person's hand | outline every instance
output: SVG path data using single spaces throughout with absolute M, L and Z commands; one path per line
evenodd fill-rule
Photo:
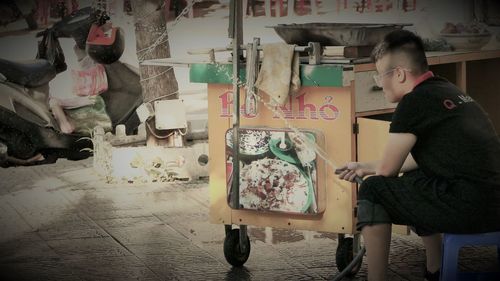
M 337 176 L 341 179 L 352 182 L 356 182 L 355 177 L 358 176 L 362 178 L 368 174 L 366 170 L 364 168 L 362 163 L 358 162 L 348 162 L 348 163 L 335 170 L 335 173 L 339 175 Z

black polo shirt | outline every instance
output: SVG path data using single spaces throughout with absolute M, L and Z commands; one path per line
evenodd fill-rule
M 411 152 L 420 169 L 429 177 L 447 180 L 464 180 L 479 187 L 490 188 L 500 191 L 500 139 L 489 118 L 481 106 L 450 82 L 440 77 L 432 77 L 419 84 L 409 93 L 405 95 L 399 103 L 393 116 L 390 128 L 390 133 L 411 133 L 417 136 L 417 140 Z

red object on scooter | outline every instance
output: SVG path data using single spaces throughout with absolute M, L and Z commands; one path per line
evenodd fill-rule
M 123 30 L 118 27 L 113 27 L 110 22 L 101 26 L 94 24 L 91 26 L 86 43 L 86 53 L 95 61 L 102 64 L 110 64 L 117 61 L 123 53 L 124 49 L 124 41 Z

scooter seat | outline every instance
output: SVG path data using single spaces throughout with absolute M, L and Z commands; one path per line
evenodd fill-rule
M 47 83 L 51 80 L 56 76 L 56 70 L 48 61 L 44 59 L 40 59 L 24 61 L 16 61 L 16 62 L 3 59 L 0 59 L 0 73 L 4 75 L 7 79 L 9 81 L 16 84 L 31 88 L 41 86 Z

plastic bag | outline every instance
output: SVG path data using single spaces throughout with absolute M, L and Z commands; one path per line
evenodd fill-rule
M 39 59 L 45 59 L 55 67 L 57 73 L 64 72 L 67 68 L 67 63 L 66 65 L 64 54 L 59 42 L 51 30 L 47 30 L 43 36 L 42 40 L 38 42 L 38 52 L 36 58 Z
M 92 105 L 69 110 L 65 110 L 65 112 L 70 119 L 72 120 L 75 127 L 74 133 L 77 133 L 87 135 L 91 132 L 93 128 L 97 126 L 101 126 L 106 132 L 112 130 L 112 123 L 110 118 L 106 111 L 106 106 L 103 98 L 99 96 L 95 96 L 95 103 Z
M 71 71 L 73 83 L 73 92 L 78 96 L 94 96 L 100 94 L 108 90 L 108 84 L 107 77 L 104 66 L 101 64 L 95 63 L 88 55 L 80 61 L 80 69 L 72 69 Z

